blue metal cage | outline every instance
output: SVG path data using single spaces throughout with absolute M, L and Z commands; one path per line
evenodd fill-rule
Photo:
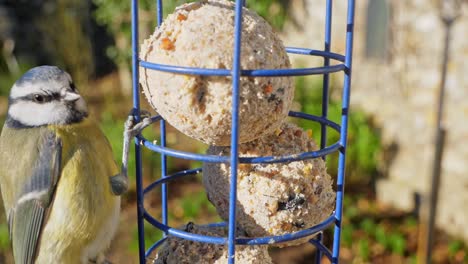
M 240 62 L 242 8 L 246 1 L 235 0 L 235 37 L 233 49 L 234 55 L 232 70 L 222 69 L 206 69 L 157 64 L 139 60 L 138 25 L 138 0 L 132 0 L 132 45 L 133 105 L 137 121 L 140 117 L 139 67 L 143 67 L 153 70 L 192 75 L 232 76 L 232 123 L 231 152 L 229 156 L 220 156 L 197 154 L 169 148 L 166 145 L 166 123 L 161 116 L 153 116 L 151 121 L 160 123 L 160 139 L 159 144 L 153 143 L 140 135 L 135 138 L 137 203 L 139 247 L 139 257 L 140 263 L 145 263 L 147 257 L 170 235 L 185 239 L 207 243 L 224 244 L 228 246 L 229 263 L 234 263 L 235 245 L 240 244 L 256 245 L 268 244 L 272 241 L 281 242 L 299 239 L 314 234 L 318 234 L 309 242 L 317 248 L 316 263 L 320 263 L 323 254 L 333 263 L 339 263 L 340 238 L 342 223 L 342 210 L 344 190 L 346 150 L 352 62 L 354 16 L 355 0 L 348 0 L 346 40 L 346 47 L 344 55 L 331 52 L 332 13 L 332 0 L 326 0 L 325 21 L 325 42 L 323 50 L 315 50 L 304 48 L 288 47 L 286 52 L 308 56 L 324 57 L 324 67 L 282 69 L 241 69 Z M 274 236 L 251 238 L 238 238 L 235 233 L 236 227 L 237 170 L 239 163 L 265 163 L 288 162 L 299 160 L 324 157 L 335 152 L 339 152 L 336 193 L 336 201 L 335 210 L 329 218 L 317 225 L 300 231 L 279 236 Z M 322 108 L 322 116 L 316 116 L 300 112 L 290 112 L 289 116 L 313 121 L 321 124 L 321 135 L 320 150 L 293 155 L 279 157 L 265 156 L 261 157 L 239 158 L 238 149 L 239 122 L 238 117 L 239 101 L 239 85 L 241 76 L 304 76 L 306 75 L 323 75 Z M 214 237 L 194 234 L 172 227 L 168 225 L 168 194 L 167 183 L 185 176 L 201 172 L 201 168 L 192 170 L 181 171 L 171 175 L 167 174 L 167 156 L 205 162 L 229 162 L 231 166 L 231 178 L 229 208 L 229 223 L 214 223 L 209 225 L 215 226 L 226 225 L 229 231 L 227 237 Z M 329 92 L 329 73 L 344 72 L 344 79 L 342 93 L 342 108 L 341 123 L 337 124 L 328 119 Z M 144 188 L 142 181 L 142 146 L 160 154 L 161 158 L 161 178 Z M 155 187 L 160 187 L 162 195 L 162 220 L 157 220 L 146 211 L 143 202 L 146 194 Z M 147 248 L 144 237 L 144 227 L 145 221 L 164 232 L 164 238 Z M 322 242 L 323 235 L 322 231 L 332 225 L 334 226 L 333 245 L 331 251 Z M 340 134 L 339 141 L 327 146 L 327 127 L 334 129 Z M 157 0 L 157 20 L 159 26 L 162 22 L 162 0 Z M 331 65 L 330 60 L 336 60 L 337 64 Z

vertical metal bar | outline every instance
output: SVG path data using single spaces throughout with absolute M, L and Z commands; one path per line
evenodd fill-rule
M 161 186 L 162 204 L 162 223 L 166 225 L 168 224 L 168 187 L 167 183 L 163 183 Z M 163 119 L 160 122 L 160 133 L 161 147 L 166 147 L 166 123 Z M 161 154 L 161 178 L 163 178 L 167 177 L 167 157 L 165 154 Z M 166 233 L 163 235 L 165 236 L 168 234 Z
M 326 7 L 326 11 L 325 34 L 325 43 L 324 50 L 329 53 L 331 49 L 331 40 L 332 18 L 332 0 L 327 0 Z M 322 105 L 322 117 L 326 118 L 328 117 L 329 95 L 329 75 L 327 72 L 323 77 Z M 321 124 L 321 139 L 320 146 L 322 150 L 325 147 L 327 142 L 327 127 L 325 124 Z M 328 57 L 324 57 L 324 66 L 326 67 L 330 65 L 330 60 Z M 324 155 L 323 159 L 325 160 L 326 158 Z
M 161 185 L 161 195 L 162 200 L 161 204 L 162 208 L 161 207 L 162 213 L 162 223 L 168 226 L 168 186 L 166 182 Z M 166 122 L 163 118 L 160 122 L 160 141 L 161 147 L 166 147 Z M 158 28 L 162 23 L 163 13 L 163 7 L 162 0 L 157 0 L 157 24 Z M 161 178 L 167 177 L 167 157 L 165 154 L 161 154 Z M 164 233 L 164 236 L 167 236 L 167 233 Z
M 322 263 L 321 262 L 322 256 L 322 252 L 318 247 L 316 250 L 315 261 L 316 264 Z M 317 235 L 317 242 L 318 240 L 321 244 L 323 241 L 323 231 L 320 231 Z
M 232 75 L 232 113 L 231 136 L 231 151 L 230 155 L 231 175 L 230 191 L 229 212 L 228 250 L 228 264 L 235 264 L 235 250 L 236 228 L 236 212 L 237 190 L 237 179 L 238 157 L 239 122 L 239 105 L 240 95 L 239 90 L 240 84 L 241 64 L 240 66 L 241 44 L 242 22 L 242 16 L 243 0 L 236 0 L 235 10 L 234 41 L 234 47 Z
M 138 250 L 140 263 L 145 263 L 145 245 L 144 222 L 144 208 L 142 176 L 142 164 L 141 149 L 138 142 L 135 142 L 135 148 L 136 170 L 136 180 L 137 202 L 137 213 L 138 235 Z
M 340 143 L 342 147 L 340 151 L 339 158 L 337 185 L 336 210 L 335 214 L 336 222 L 335 221 L 334 236 L 332 258 L 332 263 L 339 263 L 339 255 L 342 219 L 342 210 L 344 190 L 345 176 L 346 147 L 347 143 L 348 114 L 349 110 L 351 77 L 353 40 L 355 5 L 354 0 L 348 0 L 347 24 L 346 39 L 345 62 L 346 69 L 345 70 L 344 82 L 342 98 L 342 116 L 341 120 Z
M 333 4 L 332 0 L 327 0 L 326 7 L 325 33 L 325 38 L 324 51 L 330 52 L 331 48 L 331 41 L 332 19 L 332 8 Z M 326 118 L 328 117 L 329 95 L 329 75 L 327 72 L 323 77 L 322 102 L 322 117 Z M 327 142 L 327 127 L 325 124 L 321 124 L 321 129 L 320 148 L 322 149 L 326 146 Z M 321 250 L 317 248 L 315 263 L 321 263 L 322 255 Z M 324 57 L 324 66 L 326 67 L 330 65 L 330 61 L 328 57 Z M 317 237 L 318 241 L 323 242 L 323 232 L 320 232 Z M 322 160 L 326 160 L 326 156 L 324 156 Z
M 443 155 L 447 131 L 444 127 L 439 127 L 436 134 L 435 143 L 435 149 L 433 169 L 433 173 L 431 181 L 431 191 L 429 209 L 427 231 L 426 230 L 427 236 L 426 245 L 425 247 L 426 249 L 425 254 L 426 263 L 432 263 L 431 259 L 432 251 L 434 240 L 434 236 L 435 220 L 437 209 L 437 203 L 439 195 Z
M 140 107 L 139 86 L 138 39 L 138 0 L 132 0 L 131 5 L 131 20 L 132 34 L 131 38 L 132 44 L 132 77 L 133 99 L 134 114 L 137 122 L 140 121 Z M 138 239 L 139 253 L 139 259 L 140 263 L 144 263 L 145 261 L 144 217 L 143 198 L 142 173 L 142 165 L 141 148 L 139 142 L 135 141 L 136 176 L 137 208 Z
M 446 136 L 447 131 L 443 123 L 444 109 L 444 102 L 446 86 L 447 72 L 448 68 L 451 34 L 452 26 L 455 21 L 456 17 L 455 15 L 452 17 L 442 17 L 444 24 L 445 32 L 444 45 L 441 68 L 441 79 L 438 94 L 437 122 L 434 145 L 435 144 L 433 168 L 432 172 L 430 194 L 429 199 L 427 219 L 420 219 L 423 223 L 427 221 L 426 229 L 421 231 L 422 237 L 425 241 L 420 241 L 426 244 L 422 246 L 424 256 L 420 254 L 420 263 L 431 263 L 431 257 L 434 238 L 434 231 L 439 193 L 443 156 Z
M 156 0 L 157 14 L 157 26 L 159 27 L 161 24 L 163 20 L 163 5 L 162 0 Z

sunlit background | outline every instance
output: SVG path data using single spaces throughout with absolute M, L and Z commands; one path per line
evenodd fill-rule
M 468 149 L 463 142 L 468 139 L 468 62 L 468 25 L 466 1 L 445 1 L 459 4 L 454 10 L 440 5 L 440 1 L 403 1 L 365 0 L 357 2 L 352 98 L 349 131 L 341 254 L 341 263 L 417 263 L 423 240 L 424 221 L 420 221 L 429 205 L 434 162 L 437 105 L 442 76 L 443 53 L 446 31 L 450 31 L 443 124 L 448 131 L 444 146 L 432 257 L 433 263 L 468 263 L 468 212 Z M 123 123 L 131 107 L 131 85 L 130 0 L 90 0 L 18 1 L 8 0 L 0 2 L 0 120 L 3 124 L 7 109 L 9 89 L 18 77 L 31 67 L 45 64 L 56 65 L 68 71 L 87 101 L 93 118 L 97 119 L 111 143 L 117 161 L 121 161 Z M 286 45 L 323 49 L 325 1 L 299 0 L 247 0 L 247 6 L 263 16 L 277 31 Z M 171 226 L 180 226 L 188 222 L 205 223 L 221 221 L 207 197 L 198 174 L 169 185 L 169 219 Z M 131 155 L 130 166 L 131 187 L 123 200 L 119 230 L 107 257 L 114 263 L 137 263 L 137 235 L 134 160 Z M 321 97 L 322 77 L 295 77 L 296 88 L 294 109 L 321 116 Z M 274 263 L 311 263 L 315 249 L 310 245 L 270 250 Z M 343 54 L 345 46 L 346 14 L 346 1 L 334 1 L 334 7 L 332 51 Z M 208 147 L 169 127 L 167 140 L 170 147 L 203 154 Z M 154 1 L 140 1 L 140 40 L 147 38 L 154 30 L 156 22 Z M 330 119 L 339 123 L 341 112 L 342 73 L 331 75 Z M 160 156 L 144 149 L 143 156 L 143 171 L 145 186 L 160 177 Z M 0 263 L 12 263 L 7 224 L 2 210 L 0 221 Z M 168 158 L 168 172 L 200 167 L 200 163 Z M 156 218 L 160 217 L 160 190 L 154 190 L 145 204 Z M 295 67 L 321 66 L 322 60 L 290 56 Z M 146 224 L 146 246 L 162 238 L 162 233 Z M 186 0 L 163 1 L 164 17 Z M 327 160 L 329 174 L 336 179 L 337 155 L 330 155 Z M 301 126 L 312 131 L 313 136 L 319 143 L 320 127 L 304 121 Z M 144 131 L 147 139 L 159 139 L 158 125 Z M 326 230 L 324 244 L 331 245 L 333 230 Z M 328 142 L 336 142 L 339 135 L 330 133 Z M 442 17 L 455 18 L 452 24 L 444 24 Z M 151 111 L 142 96 L 143 108 Z

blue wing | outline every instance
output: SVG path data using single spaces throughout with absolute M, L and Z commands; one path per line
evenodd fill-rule
M 31 175 L 23 186 L 23 190 L 12 209 L 8 213 L 10 233 L 12 239 L 15 263 L 20 264 L 32 264 L 37 253 L 38 244 L 43 226 L 44 226 L 49 209 L 52 202 L 58 180 L 59 180 L 61 168 L 61 154 L 62 146 L 60 138 L 57 138 L 53 132 L 47 131 L 39 144 L 39 154 L 32 171 Z

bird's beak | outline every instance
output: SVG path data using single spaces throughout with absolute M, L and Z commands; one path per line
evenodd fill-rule
M 80 99 L 81 97 L 81 95 L 70 90 L 65 89 L 61 91 L 62 99 L 68 102 L 74 102 Z

